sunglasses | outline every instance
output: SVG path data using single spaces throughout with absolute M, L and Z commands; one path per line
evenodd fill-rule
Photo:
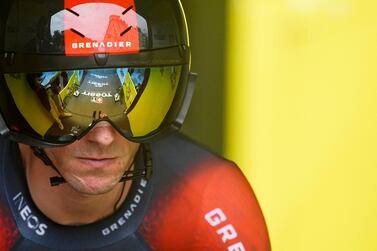
M 135 142 L 145 142 L 169 128 L 179 127 L 186 115 L 192 94 L 195 75 L 188 72 L 188 65 L 141 68 L 115 68 L 93 69 L 81 69 L 32 73 L 15 73 L 3 74 L 0 79 L 0 133 L 5 134 L 9 133 L 15 140 L 37 146 L 56 146 L 69 144 L 82 137 L 100 121 L 107 121 L 121 134 L 128 139 Z

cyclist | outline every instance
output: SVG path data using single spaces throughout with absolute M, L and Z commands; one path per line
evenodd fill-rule
M 5 0 L 0 11 L 0 46 L 2 56 L 0 60 L 0 180 L 0 250 L 192 250 L 271 250 L 265 223 L 258 203 L 248 182 L 236 165 L 212 153 L 176 132 L 182 124 L 191 100 L 195 76 L 190 70 L 190 50 L 184 13 L 179 0 Z

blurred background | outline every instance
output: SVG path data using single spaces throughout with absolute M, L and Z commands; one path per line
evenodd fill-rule
M 376 234 L 377 228 L 377 17 L 377 2 L 369 0 L 235 0 L 182 0 L 186 12 L 190 30 L 193 58 L 192 70 L 199 73 L 199 77 L 193 103 L 183 130 L 186 134 L 206 145 L 214 151 L 234 160 L 244 171 L 256 192 L 268 225 L 273 251 L 335 251 L 377 250 Z

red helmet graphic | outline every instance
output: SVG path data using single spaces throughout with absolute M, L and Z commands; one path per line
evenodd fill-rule
M 65 1 L 65 5 L 64 10 L 55 14 L 51 19 L 51 33 L 60 32 L 62 28 L 64 29 L 65 47 L 65 51 L 66 55 L 74 55 L 98 53 L 137 53 L 139 50 L 140 42 L 146 43 L 148 29 L 146 20 L 136 12 L 135 4 L 133 0 L 128 0 L 124 1 L 116 1 L 100 2 L 96 3 L 91 1 Z M 141 44 L 142 47 L 146 48 L 146 44 Z

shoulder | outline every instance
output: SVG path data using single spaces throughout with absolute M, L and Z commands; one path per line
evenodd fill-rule
M 176 183 L 200 187 L 201 191 L 204 187 L 209 190 L 214 189 L 218 192 L 225 192 L 232 188 L 244 190 L 248 195 L 251 191 L 250 185 L 240 169 L 235 163 L 220 156 L 212 152 L 205 147 L 180 134 L 174 134 L 173 136 L 165 138 L 164 140 L 158 141 L 152 144 L 153 164 L 156 178 L 158 183 L 160 179 L 167 179 L 168 182 L 163 183 L 171 185 Z
M 211 152 L 182 136 L 175 136 L 165 140 L 156 151 L 164 156 L 164 166 L 155 165 L 155 173 L 159 173 L 160 169 L 167 169 L 166 173 L 169 178 L 164 182 L 159 194 L 155 199 L 144 224 L 146 230 L 158 227 L 159 236 L 154 236 L 152 242 L 156 250 L 182 250 L 182 243 L 186 250 L 269 250 L 269 242 L 265 222 L 256 198 L 249 183 L 239 168 L 233 163 Z
M 151 143 L 153 159 L 156 179 L 170 177 L 179 178 L 183 176 L 190 175 L 195 172 L 199 172 L 198 174 L 204 175 L 208 169 L 212 172 L 214 168 L 219 171 L 224 168 L 230 171 L 237 171 L 238 167 L 232 162 L 214 153 L 210 150 L 202 145 L 179 133 L 177 133 L 158 141 Z
M 20 237 L 20 234 L 12 217 L 11 214 L 8 209 L 1 200 L 0 205 L 0 250 L 6 251 L 7 250 L 11 250 L 11 249 Z
M 13 217 L 10 211 L 8 201 L 5 196 L 4 185 L 4 175 L 3 171 L 4 165 L 6 165 L 4 157 L 5 152 L 4 151 L 9 145 L 8 140 L 4 137 L 0 136 L 0 185 L 1 183 L 0 190 L 0 250 L 10 250 L 20 237 L 20 234 L 17 228 Z

